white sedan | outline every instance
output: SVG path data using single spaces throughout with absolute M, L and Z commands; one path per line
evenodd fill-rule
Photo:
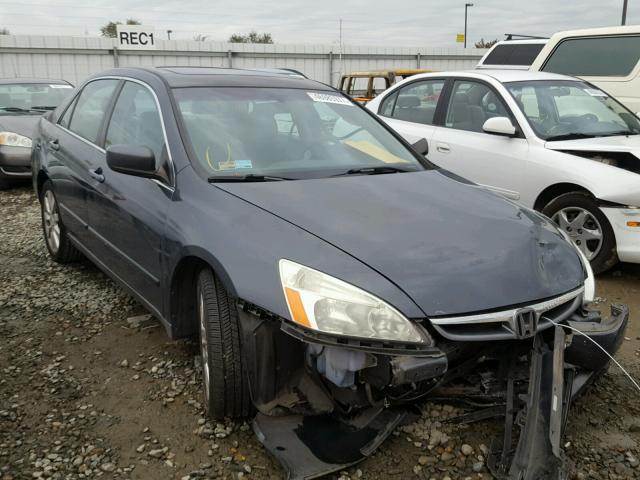
M 470 72 L 431 73 L 413 76 L 385 91 L 366 106 L 411 143 L 425 138 L 429 145 L 428 159 L 437 165 L 487 188 L 542 212 L 553 219 L 585 254 L 597 274 L 622 261 L 640 263 L 640 121 L 637 116 L 605 92 L 584 81 L 568 76 L 536 72 L 505 70 L 486 70 Z

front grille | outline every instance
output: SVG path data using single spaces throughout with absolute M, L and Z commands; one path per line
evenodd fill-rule
M 503 340 L 523 338 L 528 338 L 552 326 L 551 321 L 558 323 L 567 319 L 582 304 L 583 287 L 568 293 L 548 300 L 535 303 L 493 312 L 458 316 L 436 317 L 430 318 L 430 322 L 438 333 L 449 340 L 460 341 L 474 341 Z M 534 328 L 530 329 L 532 315 L 534 319 Z M 522 323 L 526 323 L 526 328 L 520 328 Z

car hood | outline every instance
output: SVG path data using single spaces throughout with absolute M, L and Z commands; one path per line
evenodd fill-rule
M 13 115 L 0 115 L 0 131 L 6 131 L 15 133 L 32 138 L 41 115 L 11 114 Z
M 584 272 L 576 250 L 561 237 L 544 217 L 475 186 L 463 183 L 444 171 L 431 171 L 259 183 L 220 183 L 216 186 L 302 228 L 359 260 L 387 278 L 402 290 L 429 316 L 469 313 L 526 303 L 555 296 L 577 288 L 584 282 Z
M 640 135 L 632 135 L 628 136 L 594 137 L 596 138 L 556 141 L 546 142 L 545 147 L 552 150 L 571 151 L 610 152 L 633 152 L 640 155 Z

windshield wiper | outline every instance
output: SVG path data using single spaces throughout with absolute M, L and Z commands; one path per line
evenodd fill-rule
M 0 107 L 0 110 L 11 112 L 22 113 L 30 113 L 35 111 L 40 112 L 46 111 L 42 109 L 33 108 L 29 109 L 25 109 L 17 107 Z
M 603 137 L 616 136 L 625 136 L 636 135 L 640 134 L 640 132 L 627 130 L 621 130 L 623 131 L 608 132 L 597 136 Z
M 375 167 L 366 167 L 350 169 L 345 172 L 334 175 L 332 177 L 344 176 L 353 175 L 371 175 L 380 174 L 397 173 L 415 171 L 414 169 L 403 169 L 398 167 L 386 166 L 379 166 Z
M 208 180 L 209 183 L 221 183 L 244 182 L 255 182 L 278 181 L 292 180 L 294 179 L 278 176 L 265 175 L 255 174 L 247 174 L 243 175 L 218 175 L 209 177 Z
M 56 106 L 34 106 L 30 109 L 35 110 L 40 110 L 47 111 L 51 111 L 56 109 Z

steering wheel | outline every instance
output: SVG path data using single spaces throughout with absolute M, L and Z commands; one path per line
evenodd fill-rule
M 579 116 L 580 120 L 580 121 L 589 122 L 597 122 L 600 120 L 599 119 L 595 114 L 591 113 L 587 113 Z
M 366 128 L 362 127 L 359 127 L 349 133 L 341 137 L 337 137 L 339 141 L 340 140 L 344 140 L 351 137 L 357 133 L 364 130 Z

